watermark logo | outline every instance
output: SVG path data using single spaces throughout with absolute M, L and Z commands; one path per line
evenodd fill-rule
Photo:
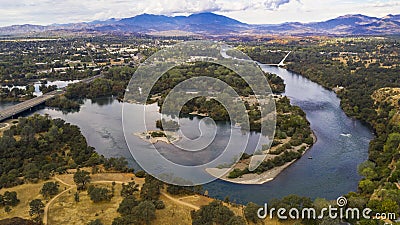
M 250 172 L 254 170 L 264 161 L 266 156 L 263 152 L 271 146 L 274 135 L 276 122 L 275 103 L 270 86 L 263 71 L 251 58 L 239 51 L 222 43 L 210 41 L 184 42 L 160 51 L 150 57 L 138 68 L 130 81 L 125 93 L 123 108 L 123 126 L 126 142 L 135 160 L 146 172 L 167 183 L 184 186 L 190 186 L 208 183 L 228 173 L 239 160 L 244 152 L 252 154 L 248 168 Z M 208 111 L 208 115 L 193 120 L 181 117 L 182 112 L 189 113 L 186 104 L 195 99 L 200 99 L 202 105 L 219 103 L 225 110 L 213 111 Z M 249 102 L 260 111 L 260 127 L 261 133 L 256 141 L 253 136 L 250 144 L 250 120 L 247 110 Z M 167 79 L 162 77 L 173 68 L 178 68 L 184 65 L 194 65 L 200 71 L 196 74 L 206 74 L 202 76 L 192 76 L 179 70 L 169 74 Z M 211 114 L 229 119 L 229 127 L 214 120 Z M 242 82 L 237 79 L 243 80 L 248 86 L 241 90 L 231 83 Z M 208 76 L 210 63 L 217 68 L 212 76 Z M 219 79 L 227 73 L 231 76 L 227 79 L 236 79 L 229 83 L 225 79 Z M 155 100 L 160 105 L 161 111 L 154 104 Z M 156 129 L 163 126 L 163 132 Z M 159 121 L 156 128 L 156 121 Z
M 290 219 L 295 220 L 301 219 L 302 220 L 311 220 L 328 218 L 332 219 L 349 220 L 371 219 L 378 220 L 385 220 L 387 219 L 392 220 L 396 220 L 396 214 L 387 212 L 381 213 L 377 213 L 373 214 L 373 210 L 369 208 L 365 208 L 363 209 L 347 207 L 348 202 L 346 197 L 340 196 L 336 201 L 336 206 L 332 205 L 318 210 L 314 208 L 309 208 L 305 207 L 300 209 L 298 208 L 289 208 L 291 209 L 283 208 L 269 208 L 267 202 L 263 207 L 258 209 L 257 215 L 260 219 L 264 219 L 269 216 L 270 219 L 277 218 L 281 220 L 286 220 Z

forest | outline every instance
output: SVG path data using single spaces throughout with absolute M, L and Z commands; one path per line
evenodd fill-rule
M 37 114 L 27 118 L 21 117 L 16 125 L 13 125 L 9 130 L 5 131 L 0 139 L 0 189 L 14 186 L 22 184 L 26 182 L 36 182 L 49 179 L 55 173 L 65 173 L 67 169 L 83 167 L 90 167 L 103 164 L 106 169 L 120 171 L 128 171 L 126 159 L 113 158 L 107 159 L 96 153 L 94 148 L 88 145 L 85 138 L 82 134 L 79 127 L 70 124 L 60 119 L 51 119 L 48 115 L 43 116 Z

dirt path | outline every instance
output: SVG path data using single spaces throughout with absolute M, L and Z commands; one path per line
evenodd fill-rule
M 65 193 L 75 188 L 75 186 L 69 186 L 71 187 L 67 189 L 57 195 L 50 200 L 46 205 L 44 209 L 43 223 L 46 225 L 48 222 L 48 212 L 51 205 L 55 200 Z
M 54 179 L 59 182 L 69 187 L 69 188 L 60 193 L 51 199 L 46 205 L 44 209 L 43 223 L 46 225 L 48 224 L 48 217 L 50 206 L 61 196 L 67 192 L 72 190 L 72 189 L 76 188 L 76 184 L 69 184 L 64 181 L 61 179 L 55 176 Z M 199 210 L 201 208 L 197 206 L 186 202 L 184 202 L 176 198 L 175 198 L 164 192 L 161 192 L 161 194 L 170 200 L 178 204 L 186 206 L 195 210 Z M 115 182 L 117 184 L 124 184 L 130 181 L 125 182 L 119 181 L 113 181 L 105 180 L 103 181 L 95 181 L 91 182 L 92 184 L 107 183 L 111 183 Z
M 59 182 L 67 186 L 71 187 L 75 187 L 76 185 L 69 184 L 59 178 L 55 176 L 54 179 Z
M 46 225 L 47 225 L 48 221 L 48 214 L 51 204 L 55 201 L 61 196 L 67 192 L 77 187 L 76 186 L 76 185 L 69 184 L 64 181 L 61 179 L 55 176 L 54 179 L 59 182 L 69 187 L 69 188 L 60 193 L 51 199 L 46 205 L 44 209 L 43 222 Z M 91 184 L 102 183 L 112 183 L 114 182 L 118 184 L 123 184 L 128 182 L 114 181 L 95 181 L 90 183 L 93 183 Z
M 180 200 L 173 197 L 164 192 L 161 192 L 162 195 L 174 202 L 178 204 L 179 204 L 190 207 L 191 208 L 195 210 L 199 210 L 201 208 L 197 206 L 186 202 L 180 201 Z

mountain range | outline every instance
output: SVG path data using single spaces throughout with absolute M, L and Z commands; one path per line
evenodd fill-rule
M 201 13 L 188 16 L 177 16 L 173 17 L 158 15 L 144 14 L 129 18 L 117 19 L 111 19 L 104 21 L 96 21 L 85 23 L 55 24 L 47 26 L 33 25 L 28 24 L 0 27 L 0 35 L 37 35 L 53 33 L 87 33 L 140 34 L 170 36 L 235 36 L 266 35 L 270 34 L 283 35 L 331 35 L 340 36 L 363 35 L 393 35 L 400 34 L 400 15 L 388 15 L 382 18 L 372 17 L 359 14 L 341 16 L 337 18 L 321 22 L 304 23 L 296 22 L 291 22 L 280 24 L 264 24 L 256 25 L 243 23 L 228 17 L 212 13 Z

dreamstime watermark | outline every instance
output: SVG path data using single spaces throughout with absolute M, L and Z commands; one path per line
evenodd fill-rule
M 352 220 L 369 219 L 380 220 L 397 220 L 396 213 L 383 212 L 385 213 L 377 213 L 373 214 L 373 210 L 369 208 L 365 208 L 363 209 L 346 207 L 347 205 L 347 199 L 342 196 L 337 199 L 336 206 L 328 205 L 330 206 L 321 209 L 309 208 L 306 207 L 301 209 L 295 208 L 285 209 L 287 208 L 268 208 L 267 202 L 263 207 L 258 209 L 257 216 L 261 219 L 265 219 L 268 215 L 270 219 L 277 218 L 281 220 L 286 220 L 290 219 L 295 220 L 301 219 L 310 220 L 329 218 L 331 219 Z
M 187 186 L 206 184 L 228 173 L 239 160 L 245 151 L 252 155 L 249 163 L 248 170 L 253 171 L 263 162 L 266 156 L 265 152 L 271 146 L 275 131 L 276 120 L 275 101 L 266 76 L 259 66 L 249 57 L 240 51 L 222 43 L 211 41 L 191 41 L 181 43 L 159 51 L 150 57 L 142 64 L 138 68 L 127 86 L 123 106 L 123 129 L 126 142 L 136 162 L 149 174 L 167 183 L 176 185 Z M 216 101 L 225 109 L 210 113 L 218 116 L 227 113 L 231 124 L 230 129 L 222 129 L 210 114 L 198 120 L 197 125 L 185 118 L 181 118 L 181 114 L 187 103 L 195 99 L 202 99 L 206 101 L 205 105 Z M 260 115 L 259 126 L 261 133 L 256 141 L 253 136 L 250 144 L 250 119 L 246 107 L 249 103 L 258 108 Z M 197 71 L 195 76 L 188 74 L 193 72 L 185 70 L 181 75 L 182 68 L 168 73 L 172 69 L 195 64 Z M 155 126 L 157 120 L 164 128 L 171 126 L 178 130 L 160 132 Z M 238 78 L 245 82 L 246 86 L 237 87 Z M 154 100 L 162 104 L 160 109 L 154 107 Z M 168 79 L 164 78 L 167 73 Z M 223 80 L 224 75 L 228 78 Z

